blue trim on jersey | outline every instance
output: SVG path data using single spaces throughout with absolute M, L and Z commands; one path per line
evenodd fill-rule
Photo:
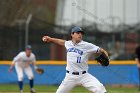
M 96 52 L 97 54 L 100 48 L 98 48 Z
M 83 51 L 80 50 L 76 48 L 71 48 L 67 49 L 67 52 L 73 52 L 77 53 L 81 55 L 83 55 Z

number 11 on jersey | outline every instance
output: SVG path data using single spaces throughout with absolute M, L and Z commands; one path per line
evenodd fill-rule
M 77 63 L 81 63 L 81 57 L 77 57 Z

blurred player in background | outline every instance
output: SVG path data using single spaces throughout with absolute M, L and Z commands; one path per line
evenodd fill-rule
M 32 70 L 30 66 L 30 64 L 33 64 L 35 70 L 36 69 L 38 68 L 35 63 L 36 62 L 36 58 L 34 54 L 32 53 L 31 46 L 29 45 L 27 45 L 25 49 L 25 51 L 20 52 L 13 60 L 13 61 L 9 69 L 9 71 L 10 73 L 15 65 L 15 67 L 17 74 L 19 87 L 20 89 L 20 93 L 23 93 L 23 83 L 24 71 L 26 75 L 27 74 L 29 80 L 30 90 L 31 93 L 36 93 L 33 87 L 34 87 L 34 76 Z
M 74 27 L 71 31 L 71 40 L 67 41 L 61 39 L 53 38 L 52 38 L 48 36 L 45 36 L 41 39 L 45 42 L 50 42 L 63 46 L 65 46 L 67 50 L 67 62 L 66 73 L 67 71 L 65 78 L 59 87 L 56 93 L 69 93 L 71 89 L 77 85 L 81 85 L 88 89 L 89 90 L 94 93 L 105 93 L 106 91 L 106 90 L 102 83 L 99 82 L 95 77 L 88 73 L 88 66 L 87 61 L 88 63 L 88 58 L 92 55 L 94 54 L 92 53 L 97 53 L 101 54 L 103 52 L 108 56 L 107 52 L 101 48 L 91 43 L 86 42 L 82 40 L 82 39 L 84 32 L 80 27 Z
M 137 48 L 136 46 L 135 53 L 136 54 L 135 61 L 136 61 L 139 73 L 139 92 L 140 90 L 140 44 Z

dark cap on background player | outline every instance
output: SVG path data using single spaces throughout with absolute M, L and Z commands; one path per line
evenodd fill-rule
M 31 50 L 32 49 L 31 45 L 26 45 L 25 49 L 27 49 Z
M 31 45 L 27 45 L 25 48 L 25 52 L 27 57 L 29 57 L 31 55 L 32 49 Z
M 81 27 L 75 26 L 77 27 L 73 27 L 71 31 L 71 33 L 80 32 L 83 34 L 84 34 L 84 32 Z

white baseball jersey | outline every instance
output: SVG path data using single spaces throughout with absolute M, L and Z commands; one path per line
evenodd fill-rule
M 15 64 L 24 68 L 24 67 L 28 67 L 29 66 L 31 62 L 35 62 L 36 60 L 35 56 L 32 52 L 31 55 L 28 57 L 27 57 L 25 52 L 20 52 L 13 60 L 14 63 L 15 61 Z
M 87 65 L 88 59 L 93 53 L 97 53 L 100 48 L 97 46 L 91 43 L 90 43 L 83 41 L 80 42 L 74 45 L 72 41 L 65 41 L 65 46 L 67 50 L 67 65 L 66 70 L 70 71 L 66 74 L 66 75 L 64 79 L 59 87 L 56 92 L 57 93 L 70 93 L 70 90 L 74 87 L 78 85 L 80 85 L 86 88 L 93 93 L 105 93 L 106 91 L 106 90 L 102 83 L 99 82 L 95 77 L 88 73 L 88 63 Z M 69 72 L 79 72 L 79 74 L 77 75 L 75 75 Z M 87 72 L 83 74 L 83 72 L 81 75 L 81 71 L 82 73 L 83 71 L 87 71 Z
M 89 58 L 91 54 L 96 53 L 97 53 L 100 48 L 97 46 L 91 43 L 85 42 L 86 41 L 82 41 L 74 45 L 74 44 L 71 40 L 69 41 L 65 41 L 65 46 L 67 50 L 67 65 L 66 70 L 73 72 L 88 71 L 88 66 L 87 61 L 88 63 L 88 58 Z

